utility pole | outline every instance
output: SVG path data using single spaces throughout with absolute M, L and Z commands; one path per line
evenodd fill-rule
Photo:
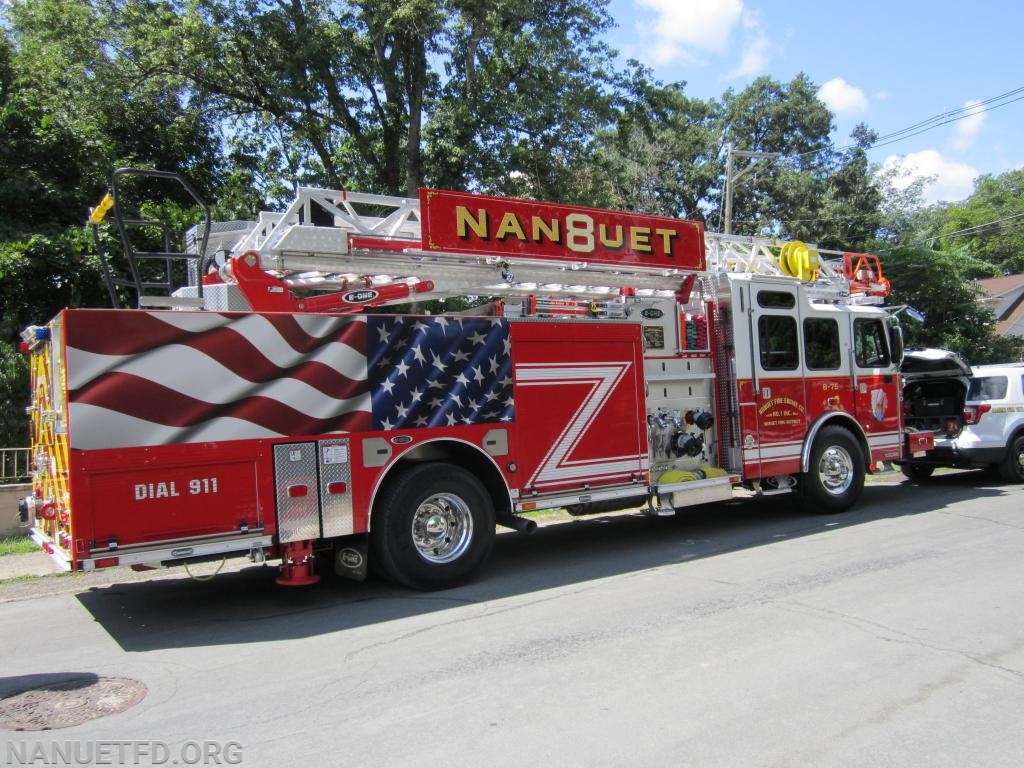
M 732 142 L 727 142 L 727 160 L 725 189 L 724 235 L 732 234 L 732 216 L 734 183 L 745 174 L 751 170 L 759 159 L 774 159 L 780 157 L 782 153 L 773 153 L 735 150 Z M 743 168 L 737 171 L 735 169 L 734 157 L 748 158 L 752 161 Z

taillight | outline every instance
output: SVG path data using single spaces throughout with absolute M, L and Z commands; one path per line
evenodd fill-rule
M 978 404 L 980 405 L 965 406 L 964 411 L 964 422 L 969 425 L 974 425 L 978 423 L 983 415 L 991 410 L 991 404 Z

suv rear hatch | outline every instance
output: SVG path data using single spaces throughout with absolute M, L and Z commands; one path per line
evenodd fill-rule
M 906 426 L 913 429 L 932 432 L 938 437 L 955 437 L 964 426 L 964 410 L 972 369 L 959 354 L 945 349 L 907 349 L 901 368 L 904 381 L 904 405 Z

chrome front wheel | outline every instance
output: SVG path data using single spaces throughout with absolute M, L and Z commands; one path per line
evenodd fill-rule
M 831 445 L 823 451 L 817 463 L 818 481 L 825 492 L 835 496 L 840 496 L 848 491 L 854 482 L 855 476 L 853 458 L 847 450 L 841 445 Z
M 865 474 L 865 464 L 861 446 L 851 432 L 843 427 L 833 425 L 823 427 L 812 445 L 808 471 L 801 476 L 800 491 L 803 504 L 809 511 L 821 513 L 841 512 L 850 507 L 859 497 L 863 489 Z

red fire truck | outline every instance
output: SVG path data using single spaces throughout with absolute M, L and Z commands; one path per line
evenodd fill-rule
M 671 515 L 681 507 L 729 499 L 738 486 L 762 495 L 790 493 L 812 511 L 839 512 L 856 502 L 872 462 L 899 460 L 932 447 L 932 434 L 904 425 L 899 364 L 903 355 L 900 325 L 881 304 L 889 289 L 876 256 L 818 251 L 804 244 L 705 234 L 700 222 L 429 189 L 410 199 L 303 188 L 284 213 L 263 213 L 256 222 L 201 223 L 190 231 L 184 254 L 132 247 L 131 232 L 149 224 L 120 210 L 117 174 L 112 195 L 92 213 L 94 228 L 113 210 L 127 255 L 128 277 L 111 280 L 111 296 L 133 288 L 137 306 L 129 309 L 66 309 L 48 324 L 26 329 L 22 348 L 31 356 L 33 493 L 21 502 L 35 538 L 70 569 L 182 563 L 235 555 L 281 560 L 278 582 L 291 585 L 315 582 L 316 554 L 332 554 L 337 572 L 362 579 L 370 558 L 391 579 L 414 588 L 443 588 L 463 581 L 485 564 L 498 525 L 530 531 L 530 511 L 564 507 L 576 514 L 641 507 L 650 515 Z M 454 296 L 475 297 L 465 312 L 433 315 L 415 311 L 424 301 Z M 151 276 L 153 262 L 189 272 L 184 287 Z

